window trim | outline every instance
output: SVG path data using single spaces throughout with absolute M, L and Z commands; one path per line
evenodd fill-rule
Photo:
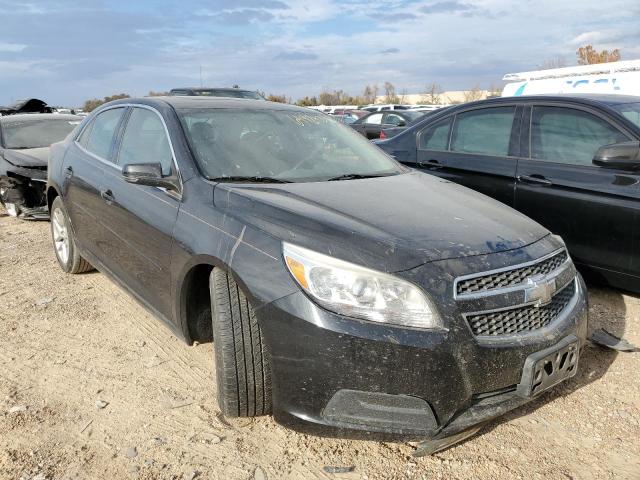
M 591 114 L 607 123 L 614 128 L 627 136 L 630 141 L 635 140 L 635 135 L 622 125 L 617 122 L 606 113 L 606 111 L 587 105 L 575 103 L 566 103 L 555 101 L 544 101 L 540 102 L 531 102 L 526 105 L 530 107 L 529 111 L 528 128 L 528 157 L 521 157 L 537 163 L 589 168 L 601 170 L 603 168 L 592 164 L 588 165 L 564 163 L 538 159 L 532 156 L 533 149 L 532 140 L 532 126 L 534 111 L 535 107 L 548 107 L 563 108 L 571 110 L 577 110 Z
M 448 147 L 447 152 L 462 155 L 471 155 L 495 158 L 502 158 L 517 159 L 522 157 L 515 155 L 499 155 L 476 152 L 470 152 L 456 151 L 452 150 L 453 133 L 457 122 L 458 115 L 478 110 L 489 110 L 493 108 L 499 108 L 510 107 L 514 108 L 514 115 L 509 133 L 508 148 L 508 154 L 511 147 L 511 141 L 516 123 L 518 123 L 518 115 L 521 115 L 522 109 L 518 109 L 520 104 L 513 102 L 508 103 L 486 106 L 479 106 L 455 112 L 453 122 L 450 129 Z

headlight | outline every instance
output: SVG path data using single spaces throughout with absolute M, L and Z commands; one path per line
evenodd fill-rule
M 286 265 L 296 281 L 318 304 L 335 313 L 381 323 L 387 323 L 427 329 L 441 328 L 439 317 L 425 294 L 415 285 L 392 275 L 372 270 L 300 247 L 283 242 L 283 252 Z

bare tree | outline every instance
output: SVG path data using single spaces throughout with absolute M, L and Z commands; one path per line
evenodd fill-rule
M 464 101 L 464 102 L 468 102 L 480 100 L 484 97 L 484 93 L 481 89 L 479 85 L 476 84 L 471 90 L 465 91 L 463 95 Z
M 103 104 L 114 100 L 126 98 L 130 98 L 129 94 L 122 93 L 106 97 L 102 99 L 91 99 L 84 102 L 83 109 L 86 112 L 90 112 L 99 106 Z
M 606 50 L 606 49 L 599 52 L 594 49 L 592 45 L 588 45 L 579 48 L 576 53 L 578 65 L 586 65 L 619 61 L 622 57 L 619 49 L 615 49 L 611 51 Z
M 429 104 L 436 105 L 441 103 L 441 94 L 443 93 L 442 89 L 440 85 L 434 82 L 426 86 L 425 92 L 422 96 L 422 102 Z
M 151 97 L 160 96 L 168 96 L 169 94 L 169 92 L 163 91 L 156 91 L 150 90 L 147 96 Z
M 390 82 L 386 81 L 384 84 L 385 96 L 385 102 L 391 104 L 395 104 L 399 103 L 399 99 L 397 95 L 395 90 L 395 86 Z

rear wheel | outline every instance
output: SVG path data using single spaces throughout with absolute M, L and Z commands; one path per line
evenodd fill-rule
M 73 274 L 87 272 L 94 268 L 79 254 L 66 210 L 60 197 L 56 197 L 52 203 L 51 212 L 51 230 L 55 253 L 59 264 L 63 271 Z
M 254 312 L 248 300 L 231 276 L 219 268 L 214 268 L 210 276 L 210 288 L 212 307 L 212 317 L 218 402 L 223 414 L 229 417 L 252 417 L 271 413 L 271 372 L 268 355 L 260 327 Z

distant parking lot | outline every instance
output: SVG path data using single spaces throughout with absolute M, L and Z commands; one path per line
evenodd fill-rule
M 472 478 L 476 479 L 525 478 L 555 479 L 614 478 L 638 479 L 640 469 L 640 355 L 633 353 L 622 354 L 587 346 L 578 377 L 483 429 L 481 435 L 433 457 L 413 459 L 411 445 L 327 439 L 301 435 L 276 425 L 270 417 L 224 421 L 216 405 L 212 345 L 186 346 L 99 272 L 70 277 L 59 270 L 51 247 L 48 222 L 23 222 L 0 215 L 0 478 L 24 479 L 137 478 L 141 479 L 202 478 L 212 479 L 287 478 L 401 479 Z M 590 292 L 591 329 L 602 327 L 640 345 L 640 299 L 611 290 L 591 287 Z M 339 467 L 343 473 L 329 473 L 324 467 Z

